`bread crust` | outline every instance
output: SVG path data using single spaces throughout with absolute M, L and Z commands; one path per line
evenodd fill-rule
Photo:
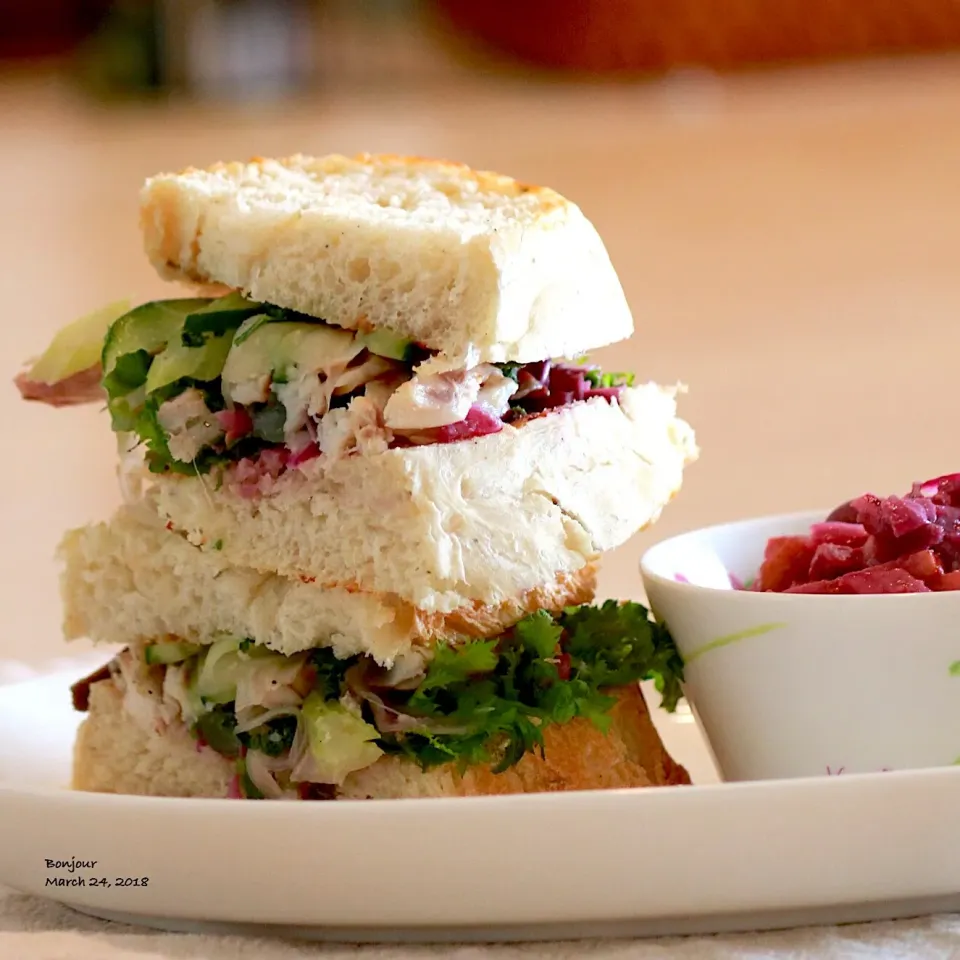
M 352 330 L 360 326 L 385 327 L 451 359 L 528 362 L 554 356 L 571 356 L 629 337 L 634 329 L 629 307 L 600 236 L 576 205 L 549 188 L 529 185 L 490 171 L 476 171 L 460 163 L 408 156 L 363 154 L 356 156 L 261 158 L 154 176 L 141 192 L 141 225 L 147 257 L 165 278 L 203 284 L 217 283 L 246 292 L 255 299 L 303 312 Z
M 506 772 L 495 775 L 488 766 L 474 767 L 461 774 L 451 764 L 422 771 L 412 760 L 384 756 L 368 769 L 350 775 L 339 791 L 337 799 L 395 799 L 419 797 L 454 797 L 689 784 L 689 775 L 667 755 L 637 685 L 610 691 L 617 696 L 609 732 L 603 733 L 587 720 L 578 718 L 565 725 L 550 725 L 544 730 L 545 759 L 531 753 Z M 171 725 L 161 734 L 144 730 L 124 711 L 123 699 L 112 680 L 103 680 L 90 687 L 89 713 L 80 727 L 74 753 L 73 789 L 85 791 L 175 797 L 226 797 L 235 770 L 232 763 L 208 748 L 199 749 L 183 727 Z

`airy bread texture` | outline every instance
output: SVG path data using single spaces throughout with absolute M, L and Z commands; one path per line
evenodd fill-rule
M 551 725 L 544 732 L 545 758 L 529 753 L 509 771 L 496 775 L 486 766 L 469 768 L 462 775 L 452 766 L 441 766 L 424 772 L 411 760 L 385 756 L 370 767 L 349 776 L 338 793 L 338 799 L 395 799 L 415 797 L 442 797 L 673 785 L 690 783 L 686 771 L 669 757 L 651 720 L 639 686 L 617 689 L 618 702 L 611 713 L 612 723 L 606 735 L 586 720 L 576 719 L 563 726 Z M 91 686 L 89 713 L 79 729 L 74 758 L 73 789 L 96 792 L 178 797 L 225 797 L 234 772 L 233 764 L 209 748 L 200 749 L 182 726 L 169 726 L 162 735 L 146 731 L 124 712 L 122 697 L 111 679 Z
M 231 565 L 219 550 L 201 550 L 176 533 L 167 531 L 156 516 L 125 506 L 109 521 L 69 532 L 60 546 L 64 630 L 68 639 L 87 637 L 98 642 L 123 645 L 170 634 L 198 643 L 210 643 L 221 632 L 246 637 L 286 655 L 315 647 L 330 646 L 341 659 L 363 652 L 387 667 L 414 645 L 425 645 L 440 640 L 498 635 L 526 614 L 542 608 L 558 613 L 564 606 L 589 602 L 594 596 L 595 570 L 591 564 L 494 607 L 468 606 L 446 614 L 427 614 L 394 596 L 330 588 Z
M 442 161 L 408 157 L 363 155 L 353 158 L 335 155 L 217 164 L 205 170 L 191 169 L 148 179 L 141 194 L 141 223 L 148 257 L 164 277 L 238 288 L 254 299 L 297 310 L 349 329 L 382 326 L 457 361 L 530 361 L 578 354 L 631 336 L 632 316 L 600 236 L 578 207 L 548 188 L 527 186 L 508 177 Z
M 683 469 L 698 454 L 690 427 L 677 417 L 674 392 L 652 384 L 624 390 L 619 403 L 598 399 L 580 402 L 494 434 L 457 443 L 417 447 L 331 461 L 321 457 L 281 477 L 269 495 L 246 499 L 227 482 L 219 489 L 203 477 L 161 476 L 148 494 L 164 521 L 206 550 L 218 545 L 224 559 L 233 565 L 313 580 L 326 588 L 395 595 L 424 612 L 445 614 L 477 604 L 496 607 L 578 572 L 652 522 L 681 486 Z
M 89 710 L 79 729 L 74 748 L 72 789 L 83 791 L 177 797 L 225 797 L 235 770 L 234 764 L 209 748 L 198 751 L 196 742 L 183 725 L 169 725 L 162 736 L 146 732 L 124 709 L 123 696 L 111 680 L 103 680 L 90 686 Z

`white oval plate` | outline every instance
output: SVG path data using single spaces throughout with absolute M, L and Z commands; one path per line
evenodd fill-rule
M 146 798 L 75 793 L 66 789 L 73 736 L 79 719 L 70 709 L 68 685 L 75 676 L 61 674 L 0 689 L 0 883 L 102 917 L 169 929 L 252 932 L 349 941 L 479 941 L 706 932 L 889 918 L 960 909 L 960 769 L 694 787 L 468 799 L 296 803 Z M 94 866 L 57 867 L 56 862 L 94 861 Z

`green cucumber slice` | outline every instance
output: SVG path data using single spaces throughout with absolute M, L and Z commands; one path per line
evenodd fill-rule
M 282 376 L 289 368 L 296 367 L 305 371 L 319 370 L 328 364 L 341 360 L 347 361 L 358 352 L 352 332 L 319 324 L 282 321 L 264 324 L 253 329 L 253 321 L 242 339 L 236 336 L 223 368 L 222 375 L 225 394 L 229 395 L 230 388 L 280 372 Z
M 105 338 L 112 324 L 131 309 L 128 301 L 120 301 L 108 305 L 79 318 L 58 331 L 45 351 L 29 370 L 29 378 L 33 381 L 48 384 L 54 384 L 100 364 Z
M 144 661 L 150 665 L 167 665 L 182 662 L 197 654 L 201 649 L 199 645 L 185 642 L 162 642 L 148 645 L 144 651 Z
M 148 394 L 160 389 L 183 378 L 189 378 L 199 381 L 211 381 L 220 376 L 232 344 L 232 337 L 228 335 L 211 337 L 200 346 L 192 347 L 186 346 L 178 339 L 171 340 L 166 349 L 155 358 L 150 366 L 145 385 Z
M 358 341 L 372 353 L 385 358 L 400 361 L 407 361 L 412 360 L 417 346 L 414 341 L 384 329 L 378 329 L 365 333 L 358 334 Z
M 102 362 L 105 378 L 113 371 L 121 357 L 142 352 L 152 357 L 165 348 L 172 338 L 180 332 L 187 316 L 209 303 L 209 299 L 181 299 L 149 302 L 133 309 L 114 322 L 108 332 L 103 345 Z
M 189 314 L 184 321 L 181 336 L 182 345 L 188 347 L 200 347 L 210 336 L 223 336 L 234 331 L 247 318 L 264 311 L 266 305 L 248 299 L 239 292 L 235 291 L 227 295 L 212 301 L 207 301 L 205 305 Z

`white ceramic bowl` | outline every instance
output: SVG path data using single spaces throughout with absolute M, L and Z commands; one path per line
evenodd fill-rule
M 836 596 L 759 593 L 732 589 L 729 575 L 748 580 L 758 571 L 766 541 L 772 536 L 804 533 L 828 511 L 761 518 L 702 529 L 663 541 L 647 551 L 640 564 L 651 610 L 668 626 L 685 661 L 686 694 L 708 740 L 724 780 L 748 780 L 859 773 L 939 766 L 960 762 L 960 591 L 926 594 Z

